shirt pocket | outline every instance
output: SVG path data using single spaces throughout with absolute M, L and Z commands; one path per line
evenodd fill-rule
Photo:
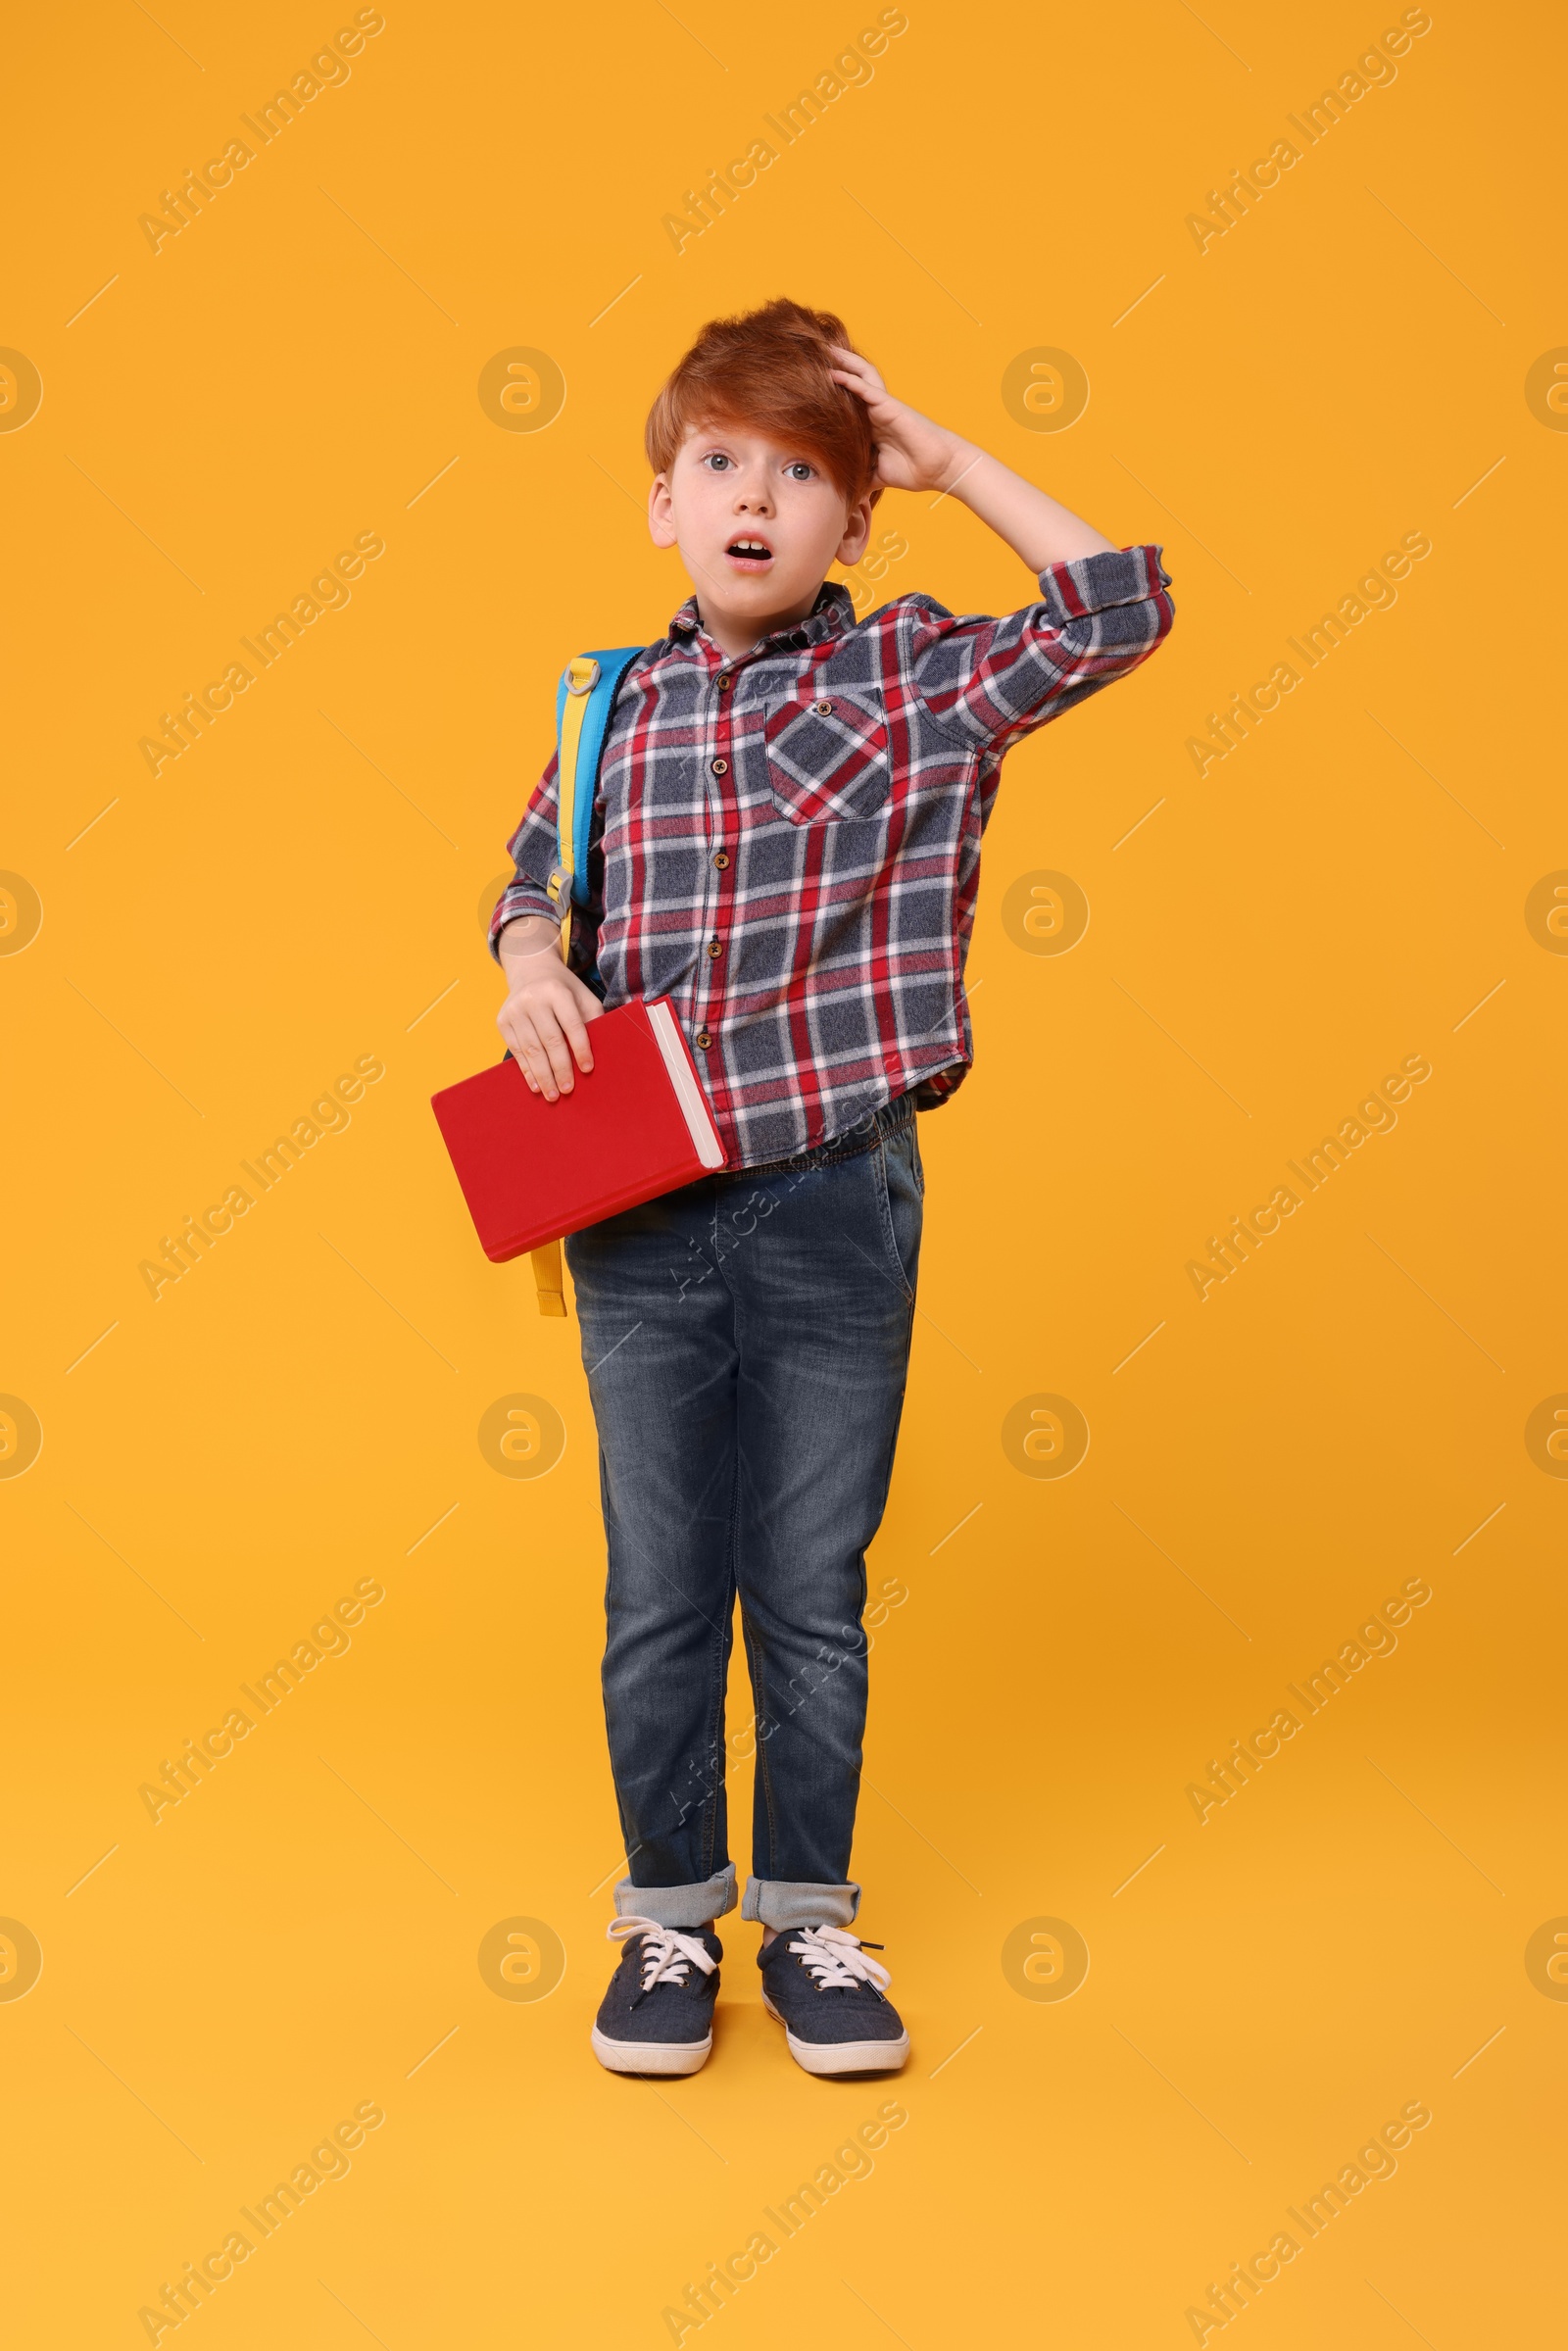
M 778 813 L 796 825 L 875 816 L 889 797 L 891 774 L 888 723 L 880 696 L 866 689 L 816 688 L 772 707 L 765 719 L 764 736 L 769 791 Z

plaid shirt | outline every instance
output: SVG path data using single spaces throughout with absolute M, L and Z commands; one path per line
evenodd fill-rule
M 762 1166 L 842 1135 L 863 1114 L 911 1088 L 921 1109 L 942 1103 L 965 1077 L 973 1050 L 962 982 L 977 891 L 981 837 L 994 804 L 1002 757 L 1015 742 L 1141 663 L 1168 632 L 1174 614 L 1159 547 L 1144 545 L 1054 564 L 1040 575 L 1041 600 L 1003 618 L 953 615 L 928 596 L 910 593 L 857 623 L 848 590 L 826 582 L 808 618 L 728 658 L 703 628 L 692 597 L 626 672 L 605 741 L 587 872 L 589 906 L 573 911 L 570 968 L 601 985 L 606 1005 L 667 995 L 681 1020 L 731 1166 Z M 543 885 L 557 859 L 557 760 L 553 756 L 509 847 L 517 870 L 491 918 L 491 953 L 505 924 L 519 915 L 556 915 Z

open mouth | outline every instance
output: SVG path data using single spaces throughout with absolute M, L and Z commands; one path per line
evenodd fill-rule
M 773 560 L 771 550 L 765 541 L 752 535 L 740 535 L 731 541 L 725 551 L 727 560 L 735 569 L 745 572 L 760 572 L 766 569 Z

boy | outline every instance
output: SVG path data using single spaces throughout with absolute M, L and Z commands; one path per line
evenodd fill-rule
M 607 732 L 588 870 L 590 907 L 573 915 L 567 966 L 545 883 L 557 858 L 554 759 L 510 845 L 517 870 L 491 923 L 510 991 L 497 1022 L 532 1089 L 554 1102 L 592 1067 L 591 1022 L 619 1002 L 668 995 L 683 1022 L 729 1166 L 566 1240 L 598 1436 L 609 1563 L 603 1686 L 610 1752 L 628 1862 L 608 1933 L 623 1949 L 591 2037 L 600 2062 L 622 2073 L 690 2074 L 708 2057 L 721 1947 L 713 1925 L 737 1900 L 726 1837 L 724 1694 L 737 1591 L 756 1711 L 755 1852 L 740 1915 L 760 1924 L 763 1999 L 798 2062 L 813 2075 L 899 2069 L 909 2047 L 883 1967 L 852 1932 L 862 1888 L 849 1877 L 867 1690 L 864 1554 L 885 1509 L 908 1360 L 924 1192 L 913 1117 L 950 1098 L 972 1058 L 961 981 L 977 888 L 980 839 L 1009 746 L 1148 658 L 1173 617 L 1158 547 L 1120 550 L 1005 466 L 892 397 L 835 318 L 784 300 L 704 328 L 647 419 L 653 540 L 677 549 L 696 592 L 628 670 Z M 1001 620 L 953 614 L 913 593 L 859 621 L 827 566 L 858 562 L 884 487 L 947 493 L 970 506 L 1040 577 L 1040 600 Z

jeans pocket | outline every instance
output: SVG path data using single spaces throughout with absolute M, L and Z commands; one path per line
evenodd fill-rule
M 914 1304 L 923 1214 L 923 1188 L 918 1175 L 918 1149 L 912 1122 L 887 1139 L 869 1155 L 875 1172 L 878 1210 L 889 1265 L 907 1303 Z

